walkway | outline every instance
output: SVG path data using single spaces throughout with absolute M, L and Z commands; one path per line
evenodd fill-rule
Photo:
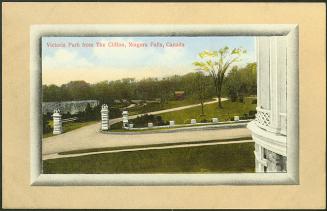
M 99 132 L 100 126 L 99 122 L 59 135 L 50 137 L 42 140 L 42 154 L 45 155 L 54 154 L 67 151 L 76 150 L 95 148 L 128 146 L 143 145 L 157 144 L 174 143 L 185 142 L 204 141 L 222 139 L 226 139 L 244 137 L 250 137 L 250 131 L 246 128 L 223 129 L 215 130 L 209 130 L 183 131 L 167 133 L 137 134 L 130 135 L 128 134 L 104 134 Z M 148 114 L 157 114 L 185 109 L 200 106 L 200 104 L 196 104 L 153 112 L 149 112 Z M 120 121 L 122 118 L 111 119 L 109 123 L 111 125 Z M 128 117 L 131 119 L 135 118 L 139 115 L 135 115 Z M 206 104 L 216 103 L 217 101 L 206 102 Z

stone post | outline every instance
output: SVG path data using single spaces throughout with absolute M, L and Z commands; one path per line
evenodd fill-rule
M 101 130 L 104 131 L 109 129 L 110 128 L 109 123 L 109 110 L 107 105 L 105 104 L 103 104 L 101 110 Z
M 153 123 L 151 122 L 148 123 L 148 128 L 152 128 L 153 127 Z
M 128 117 L 128 111 L 123 111 L 122 114 L 123 117 L 122 118 L 123 124 L 123 128 L 129 128 Z
M 234 116 L 234 121 L 239 121 L 239 116 Z
M 196 119 L 191 119 L 191 124 L 196 124 Z
M 212 118 L 212 122 L 214 123 L 218 123 L 218 118 Z
M 52 114 L 53 120 L 53 134 L 55 135 L 63 133 L 62 122 L 60 111 L 59 109 L 55 109 L 53 115 Z
M 175 125 L 175 121 L 169 121 L 169 125 L 170 127 L 174 127 Z

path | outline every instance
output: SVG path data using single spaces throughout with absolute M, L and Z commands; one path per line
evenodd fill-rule
M 226 139 L 244 137 L 250 137 L 250 131 L 246 128 L 221 129 L 213 130 L 195 130 L 167 133 L 135 134 L 131 135 L 125 134 L 104 134 L 98 132 L 100 124 L 94 124 L 75 131 L 65 133 L 59 136 L 54 136 L 49 139 L 43 140 L 42 154 L 50 154 L 74 150 L 96 148 L 141 145 L 172 143 L 185 142 L 204 141 L 222 139 Z
M 174 108 L 161 110 L 157 111 L 149 112 L 135 115 L 129 116 L 129 119 L 134 119 L 138 117 L 139 116 L 147 114 L 150 115 L 155 115 L 170 112 L 182 110 L 195 107 L 201 106 L 201 104 L 194 104 L 190 105 L 184 106 Z M 109 124 L 111 125 L 116 123 L 122 121 L 122 118 L 116 118 L 111 120 L 110 120 Z M 210 104 L 217 103 L 217 98 L 214 98 L 215 100 L 203 103 L 205 104 L 203 105 L 208 105 Z M 221 101 L 225 101 L 229 99 L 226 98 L 221 98 Z
M 173 133 L 164 133 L 142 134 L 129 135 L 127 134 L 105 134 L 99 133 L 100 123 L 90 125 L 59 135 L 50 137 L 42 140 L 42 154 L 45 155 L 74 150 L 95 148 L 124 146 L 158 144 L 167 143 L 189 142 L 231 138 L 244 137 L 250 137 L 250 132 L 247 128 L 228 129 L 212 130 L 190 131 L 185 131 Z M 152 112 L 147 113 L 150 114 L 158 114 L 168 112 L 181 110 L 198 106 L 201 104 L 194 104 L 175 108 Z M 122 118 L 111 119 L 109 123 L 111 125 L 120 121 L 122 121 Z M 135 118 L 139 115 L 135 115 L 128 117 L 131 119 Z M 208 104 L 216 103 L 218 101 L 205 102 Z

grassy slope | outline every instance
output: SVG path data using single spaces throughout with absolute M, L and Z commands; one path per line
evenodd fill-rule
M 150 112 L 155 111 L 162 110 L 179 107 L 201 103 L 196 99 L 191 98 L 187 98 L 183 100 L 169 100 L 166 104 L 162 105 L 159 103 L 150 103 L 142 107 L 137 107 L 129 109 L 129 115 L 133 115 Z M 205 101 L 212 101 L 212 99 L 209 99 Z
M 130 173 L 197 173 L 206 172 L 210 173 L 235 172 L 254 172 L 254 157 L 253 153 L 254 147 L 254 143 L 243 143 L 239 144 L 233 144 L 195 147 L 151 150 L 141 151 L 101 154 L 59 159 L 49 160 L 43 161 L 43 173 Z
M 218 117 L 219 121 L 229 121 L 231 117 L 237 115 L 241 116 L 245 113 L 247 113 L 251 110 L 255 110 L 256 104 L 252 104 L 252 99 L 245 99 L 245 103 L 226 101 L 222 102 L 223 108 L 221 109 L 217 109 L 217 103 L 207 105 L 206 104 L 204 108 L 205 116 L 201 118 L 201 106 L 178 111 L 171 112 L 160 114 L 165 121 L 175 120 L 176 124 L 190 123 L 190 119 L 195 118 L 199 123 L 201 119 L 206 119 L 210 122 L 212 117 Z

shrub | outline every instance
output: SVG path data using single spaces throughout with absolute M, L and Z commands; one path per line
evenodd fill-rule
M 43 115 L 43 119 L 42 124 L 43 122 L 42 126 L 43 134 L 51 132 L 52 129 L 50 125 L 49 124 L 49 117 L 47 115 Z
M 167 125 L 169 124 L 169 122 L 165 122 L 162 118 L 163 117 L 159 116 L 145 114 L 132 120 L 129 121 L 134 124 L 135 127 L 147 127 L 149 122 L 152 122 L 154 126 L 158 126 Z
M 207 119 L 203 119 L 199 122 L 203 123 L 207 123 L 209 121 Z
M 110 119 L 115 118 L 121 117 L 122 116 L 122 112 L 119 108 L 115 107 L 111 107 L 110 105 L 109 110 L 109 117 Z M 100 114 L 100 111 L 99 112 Z
M 250 110 L 249 113 L 249 118 L 253 119 L 254 117 L 255 119 L 255 114 L 258 112 L 255 110 Z
M 252 102 L 252 104 L 257 104 L 257 99 L 253 99 Z
M 85 111 L 81 111 L 76 114 L 78 115 L 73 115 L 79 118 L 78 119 L 77 121 L 83 122 L 88 121 L 100 120 L 101 116 L 101 106 L 99 105 L 93 108 L 88 104 L 87 105 Z

